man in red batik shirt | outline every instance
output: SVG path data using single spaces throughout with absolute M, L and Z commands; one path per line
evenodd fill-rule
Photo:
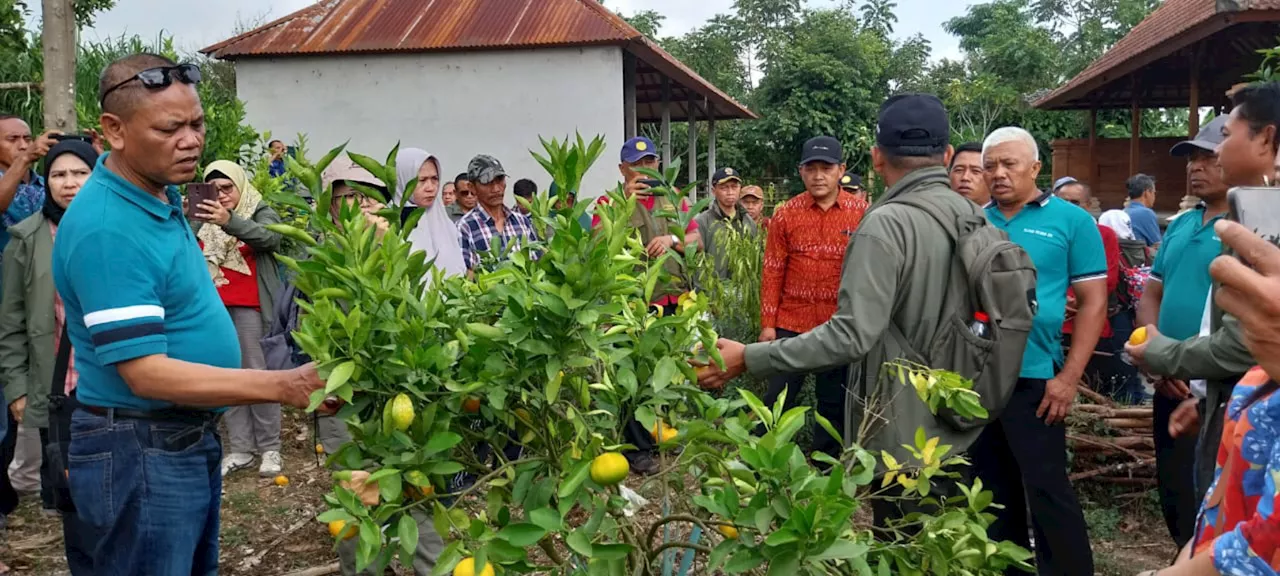
M 842 146 L 838 140 L 824 136 L 811 139 L 804 144 L 799 170 L 807 191 L 778 207 L 768 227 L 761 295 L 761 343 L 806 333 L 829 320 L 836 311 L 843 259 L 847 245 L 868 207 L 867 202 L 841 189 L 841 180 L 845 173 Z M 843 428 L 847 366 L 816 374 L 817 411 L 838 429 Z M 787 391 L 785 404 L 788 409 L 797 404 L 807 374 L 787 374 L 771 378 L 764 401 L 771 406 L 783 391 Z M 820 427 L 814 427 L 813 448 L 837 457 L 842 450 L 839 443 Z

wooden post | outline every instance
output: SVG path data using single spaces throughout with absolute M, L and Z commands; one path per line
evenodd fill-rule
M 714 184 L 711 180 L 718 168 L 717 164 L 716 155 L 717 136 L 716 129 L 716 121 L 713 106 L 708 102 L 707 109 L 709 131 L 708 158 L 708 185 L 707 190 L 710 191 Z
M 1089 124 L 1088 129 L 1088 144 L 1089 172 L 1087 176 L 1090 187 L 1095 191 L 1100 189 L 1099 174 L 1100 174 L 1099 157 L 1097 151 L 1097 108 L 1095 107 L 1090 109 L 1088 119 Z
M 672 153 L 671 130 L 671 86 L 669 77 L 664 76 L 662 90 L 662 123 L 661 127 L 662 149 L 662 156 L 664 169 L 672 164 L 673 158 Z
M 690 193 L 691 202 L 696 202 L 696 189 L 698 181 L 697 176 L 697 109 L 695 97 L 695 93 L 690 90 L 687 106 L 688 142 L 688 177 L 689 185 L 692 189 Z
M 625 138 L 629 139 L 637 136 L 636 99 L 636 73 L 637 63 L 635 55 L 624 49 L 623 54 L 624 124 L 624 132 Z
M 1140 161 L 1141 117 L 1141 111 L 1139 107 L 1139 100 L 1136 88 L 1136 82 L 1135 80 L 1131 103 L 1131 132 L 1129 156 L 1129 175 L 1131 176 L 1138 173 Z
M 51 129 L 71 133 L 78 129 L 75 102 L 75 74 L 77 25 L 74 17 L 73 0 L 42 0 L 43 16 L 42 32 L 44 88 L 44 125 L 41 131 Z

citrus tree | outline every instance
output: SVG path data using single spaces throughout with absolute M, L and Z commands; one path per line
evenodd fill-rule
M 960 460 L 936 440 L 918 436 L 910 462 L 878 457 L 853 445 L 840 459 L 804 454 L 792 439 L 805 420 L 805 408 L 768 407 L 746 391 L 721 398 L 696 387 L 697 367 L 719 361 L 705 297 L 689 291 L 671 316 L 650 305 L 668 257 L 648 258 L 630 221 L 637 202 L 617 189 L 594 210 L 600 224 L 590 231 L 577 223 L 590 202 L 569 203 L 566 196 L 534 199 L 531 212 L 550 237 L 487 257 L 472 277 L 444 277 L 406 239 L 421 213 L 399 227 L 399 206 L 386 208 L 390 229 L 382 235 L 353 207 L 343 207 L 337 219 L 309 217 L 310 231 L 281 225 L 279 231 L 306 245 L 307 259 L 279 258 L 296 273 L 304 315 L 295 340 L 317 364 L 328 385 L 312 397 L 312 410 L 332 395 L 346 402 L 339 412 L 354 438 L 328 460 L 341 468 L 320 518 L 337 538 L 359 538 L 357 565 L 382 568 L 398 555 L 409 566 L 419 531 L 410 511 L 428 512 L 447 543 L 436 574 L 659 574 L 682 553 L 681 572 L 700 562 L 699 572 L 791 574 L 999 574 L 1008 566 L 1026 567 L 1027 551 L 986 538 L 990 495 L 976 485 L 953 499 L 938 498 L 929 488 Z M 547 142 L 538 158 L 562 191 L 576 190 L 605 143 L 579 139 Z M 931 514 L 914 514 L 877 532 L 856 523 L 856 512 L 874 498 L 902 498 L 904 494 L 933 503 Z M 923 367 L 905 366 L 923 400 L 965 413 L 977 404 L 965 401 L 965 389 Z M 632 448 L 625 430 L 637 420 L 658 446 L 659 472 L 646 478 L 632 477 L 624 452 Z M 288 162 L 291 175 L 317 194 L 315 214 L 328 215 L 333 191 L 320 189 L 318 174 L 341 152 L 339 147 L 313 166 L 303 157 Z M 395 149 L 382 162 L 354 153 L 349 156 L 394 189 L 417 184 L 395 182 Z M 681 232 L 690 215 L 669 214 L 674 234 Z M 678 196 L 669 186 L 654 192 Z

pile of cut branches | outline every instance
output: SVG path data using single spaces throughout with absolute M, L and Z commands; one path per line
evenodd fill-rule
M 1155 486 L 1155 451 L 1153 433 L 1153 410 L 1151 406 L 1122 406 L 1084 386 L 1080 386 L 1082 402 L 1074 406 L 1068 421 L 1067 443 L 1074 456 L 1070 480 L 1074 482 L 1086 480 L 1117 485 Z

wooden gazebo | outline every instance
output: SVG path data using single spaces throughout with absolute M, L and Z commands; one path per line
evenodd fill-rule
M 1280 0 L 1167 0 L 1106 53 L 1070 81 L 1036 101 L 1033 106 L 1047 110 L 1089 110 L 1090 116 L 1088 140 L 1054 140 L 1054 178 L 1070 175 L 1090 183 L 1104 208 L 1117 208 L 1124 198 L 1124 180 L 1139 171 L 1156 177 L 1160 191 L 1157 207 L 1159 211 L 1174 212 L 1186 187 L 1185 162 L 1168 156 L 1170 147 L 1183 138 L 1140 138 L 1140 110 L 1154 108 L 1189 108 L 1189 137 L 1199 132 L 1200 111 L 1205 106 L 1227 111 L 1227 91 L 1257 69 L 1263 57 L 1257 51 L 1276 46 L 1280 35 Z M 1132 135 L 1128 140 L 1097 138 L 1097 110 L 1126 109 L 1132 110 Z

